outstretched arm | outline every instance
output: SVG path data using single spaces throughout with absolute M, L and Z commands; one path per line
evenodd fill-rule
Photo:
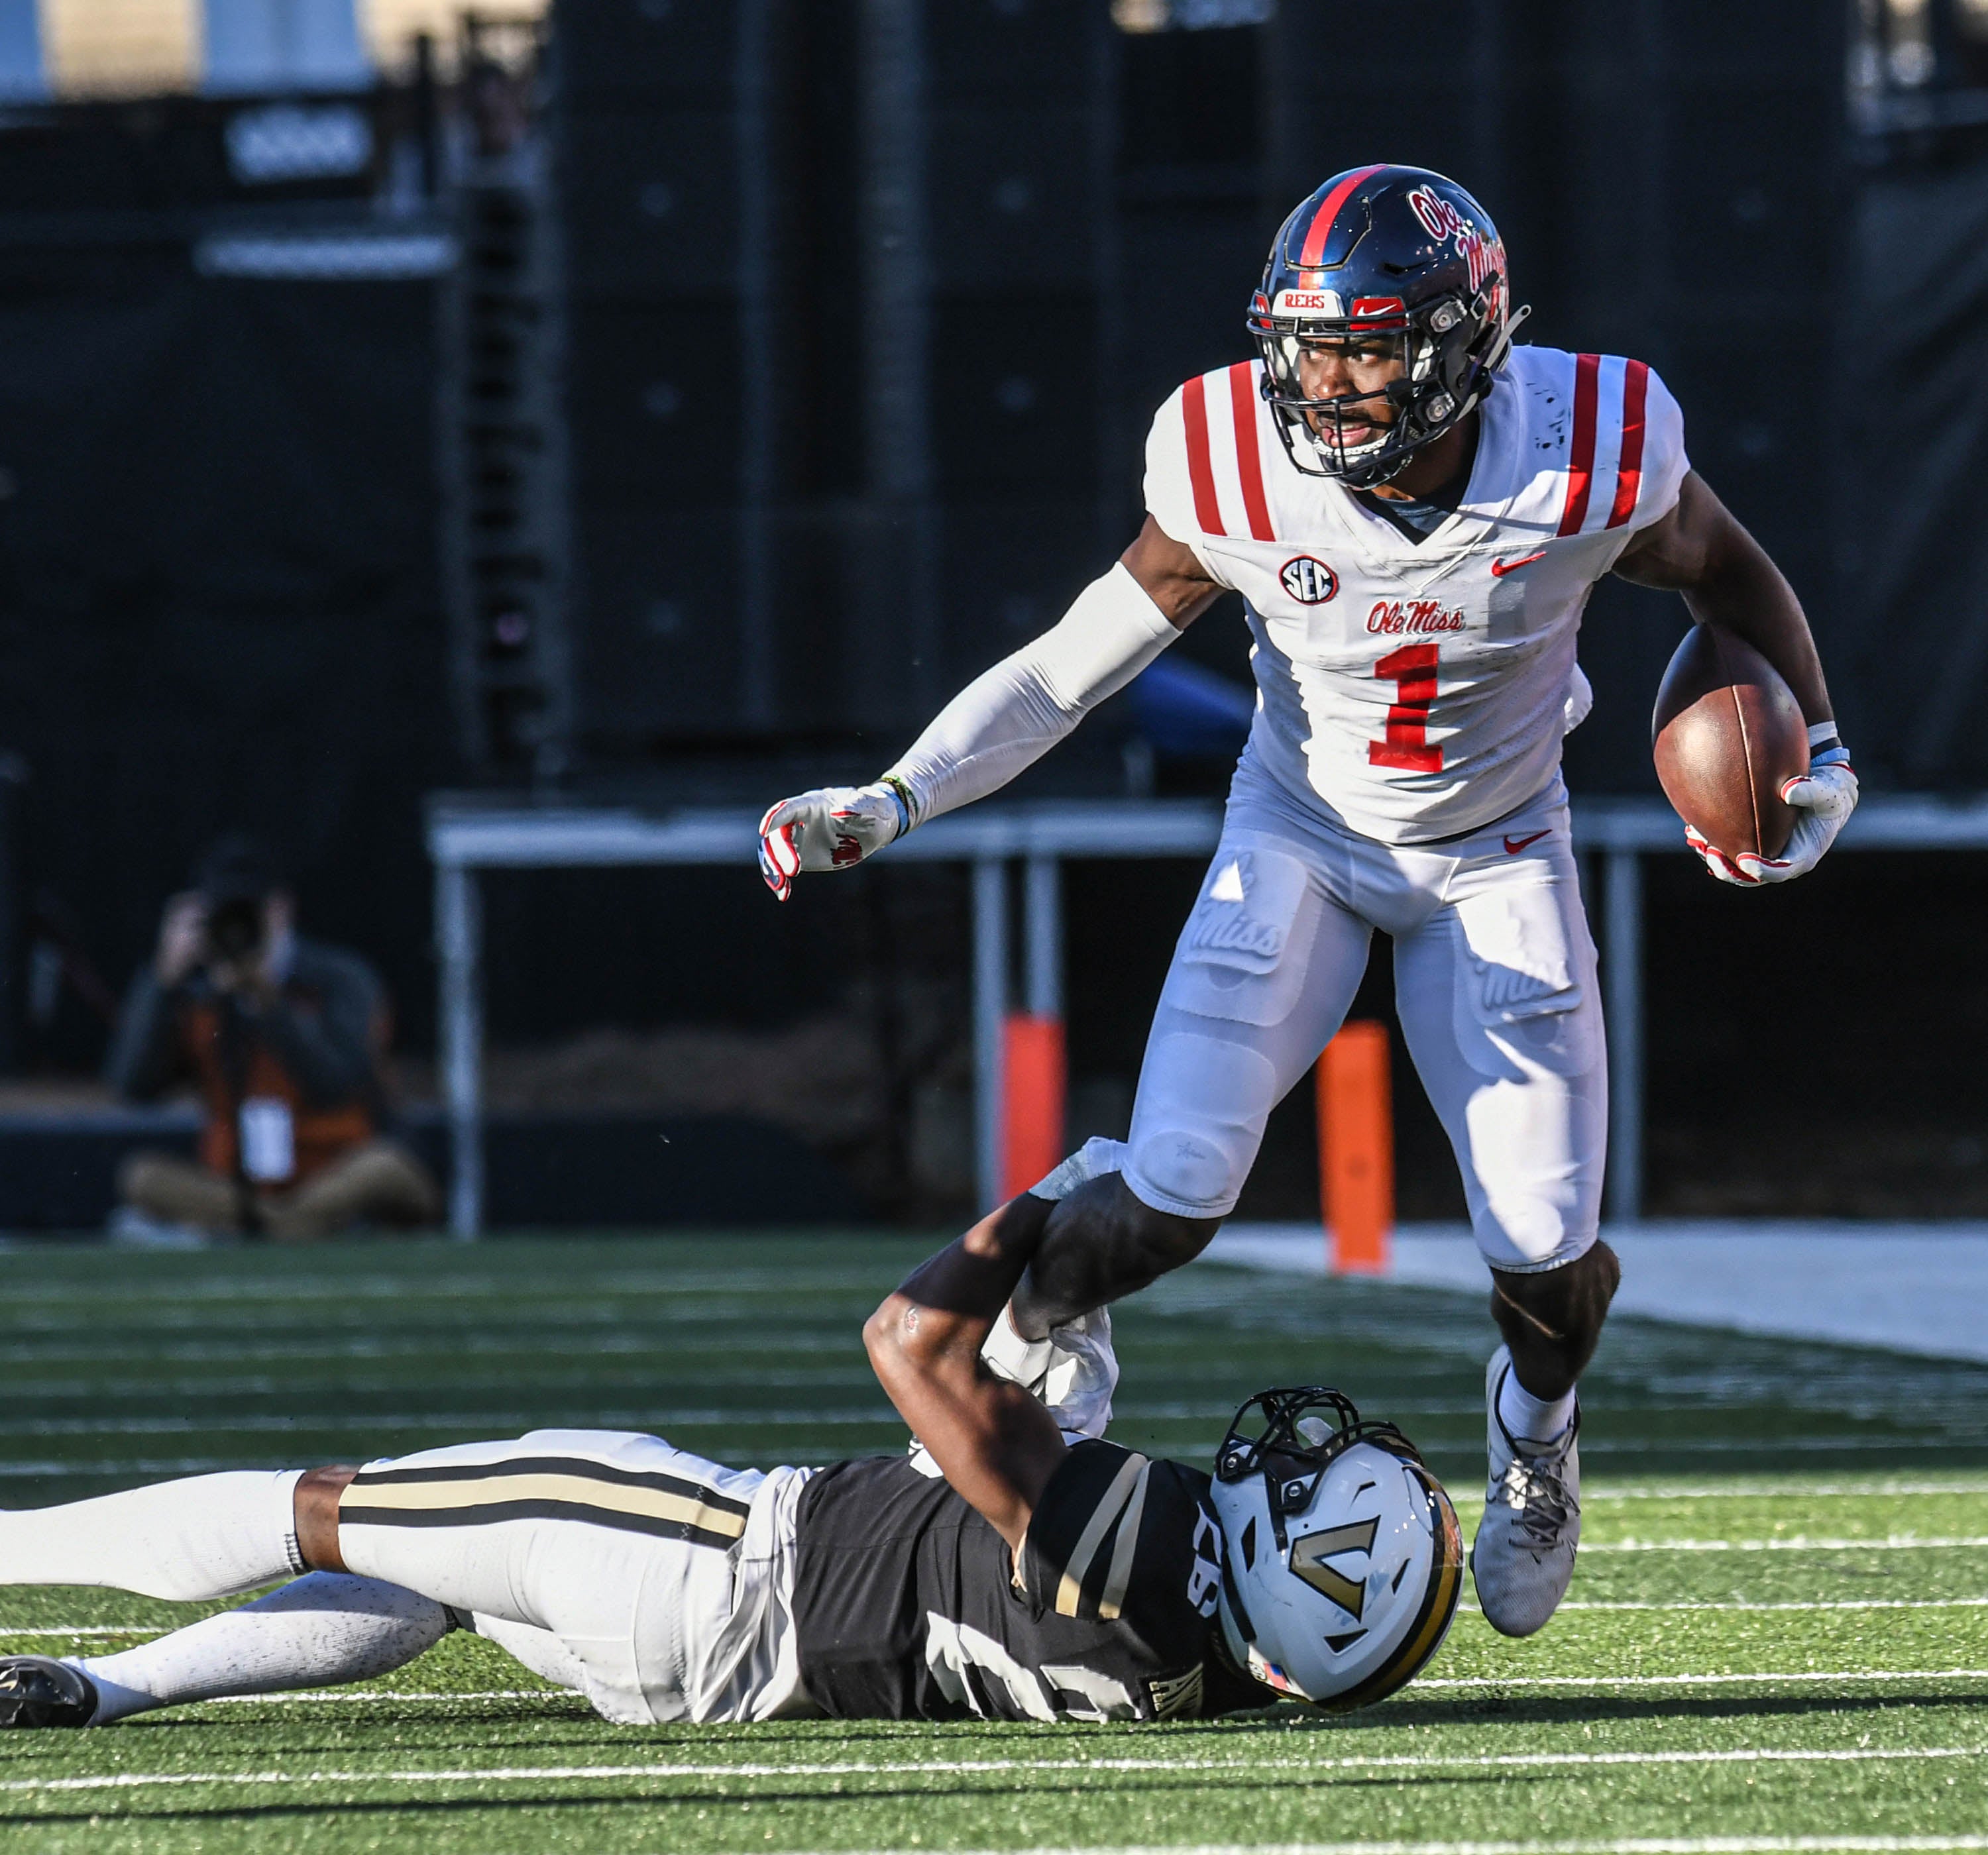
M 1723 624 L 1756 647 L 1789 684 L 1809 725 L 1810 772 L 1783 783 L 1780 797 L 1800 809 L 1799 820 L 1782 856 L 1771 858 L 1744 853 L 1730 858 L 1687 830 L 1687 837 L 1715 877 L 1744 887 L 1787 880 L 1814 867 L 1857 804 L 1858 780 L 1836 728 L 1832 707 L 1810 627 L 1795 593 L 1768 556 L 1694 471 L 1683 479 L 1678 502 L 1667 515 L 1636 536 L 1618 559 L 1614 571 L 1635 583 L 1681 592 L 1695 622 Z
M 1133 680 L 1221 591 L 1188 548 L 1170 539 L 1149 517 L 1141 534 L 1111 571 L 1084 590 L 1057 626 L 984 672 L 942 710 L 909 750 L 873 786 L 817 789 L 773 806 L 761 821 L 761 866 L 769 886 L 784 900 L 796 873 L 850 867 L 920 823 L 997 791 L 1070 732 L 1090 710 Z
M 1036 1505 L 1067 1451 L 1056 1420 L 1028 1390 L 988 1370 L 980 1350 L 1040 1241 L 1052 1205 L 1024 1194 L 985 1219 L 918 1270 L 880 1306 L 865 1325 L 864 1336 L 871 1363 L 895 1407 L 953 1488 L 1019 1552 Z

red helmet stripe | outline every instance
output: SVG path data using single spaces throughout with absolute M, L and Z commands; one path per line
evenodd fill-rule
M 1196 376 L 1186 383 L 1182 397 L 1189 471 L 1197 522 L 1205 534 L 1226 535 L 1212 473 L 1204 376 Z
M 1625 524 L 1634 513 L 1640 490 L 1641 461 L 1645 439 L 1646 399 L 1649 370 L 1646 363 L 1632 360 L 1626 363 L 1621 444 L 1614 499 L 1606 526 L 1612 528 Z
M 1324 200 L 1310 224 L 1298 261 L 1298 268 L 1316 268 L 1322 263 L 1326 242 L 1339 211 L 1355 188 L 1370 177 L 1382 171 L 1388 164 L 1376 164 L 1348 174 Z
M 1252 539 L 1266 542 L 1276 539 L 1267 506 L 1263 481 L 1256 417 L 1259 396 L 1256 386 L 1254 364 L 1239 361 L 1228 369 L 1239 474 Z
M 1562 538 L 1580 532 L 1586 518 L 1592 478 L 1596 441 L 1599 356 L 1584 353 L 1577 356 L 1573 427 L 1564 508 L 1557 534 Z

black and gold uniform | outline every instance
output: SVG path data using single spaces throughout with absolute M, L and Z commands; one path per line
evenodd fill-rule
M 923 1475 L 902 1457 L 843 1461 L 811 1476 L 800 1499 L 793 1606 L 802 1685 L 809 1699 L 830 1716 L 931 1719 L 1147 1720 L 1205 1716 L 1270 1705 L 1276 1697 L 1234 1670 L 1218 1640 L 1222 1540 L 1205 1474 L 1175 1461 L 1150 1459 L 1107 1441 L 1083 1441 L 1071 1448 L 1036 1505 L 1018 1566 L 999 1534 L 943 1481 Z

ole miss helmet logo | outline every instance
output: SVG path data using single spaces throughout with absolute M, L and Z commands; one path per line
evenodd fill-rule
M 1299 603 L 1309 605 L 1322 604 L 1334 598 L 1340 587 L 1337 575 L 1329 566 L 1313 556 L 1301 555 L 1288 560 L 1279 571 L 1280 583 L 1288 595 Z

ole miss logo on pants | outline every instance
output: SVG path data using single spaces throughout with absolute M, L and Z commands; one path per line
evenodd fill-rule
M 1284 590 L 1294 600 L 1307 605 L 1325 603 L 1334 597 L 1340 586 L 1337 576 L 1329 566 L 1313 556 L 1301 555 L 1288 560 L 1280 570 L 1279 579 Z

